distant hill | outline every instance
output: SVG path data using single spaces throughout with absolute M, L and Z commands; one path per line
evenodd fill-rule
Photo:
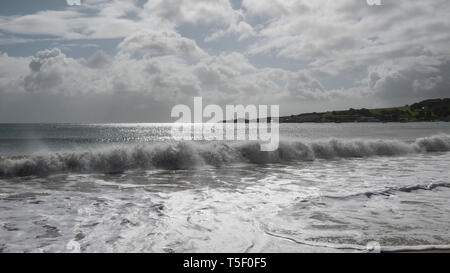
M 333 122 L 337 123 L 344 122 L 409 122 L 432 121 L 450 121 L 450 98 L 443 99 L 432 99 L 426 100 L 410 105 L 406 105 L 401 107 L 366 109 L 365 108 L 357 109 L 350 108 L 349 110 L 319 112 L 307 113 L 280 117 L 279 122 L 282 123 L 302 123 L 307 122 L 322 123 Z M 249 122 L 249 120 L 239 120 L 239 122 Z M 222 121 L 225 122 L 238 122 L 238 120 L 232 121 Z
M 339 111 L 331 111 L 316 113 L 307 113 L 303 114 L 280 117 L 280 123 L 322 122 L 407 122 L 430 121 L 450 121 L 450 98 L 446 98 L 444 99 L 434 99 L 426 100 L 410 105 L 400 107 L 369 109 L 356 109 L 350 108 L 349 110 Z

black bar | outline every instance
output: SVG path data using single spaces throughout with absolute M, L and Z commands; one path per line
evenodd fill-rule
M 421 264 L 426 264 L 430 272 L 433 264 L 438 265 L 445 259 L 444 254 L 422 254 L 406 253 L 400 254 L 396 253 L 370 254 L 239 254 L 226 253 L 222 254 L 0 254 L 0 261 L 5 268 L 9 262 L 16 272 L 29 267 L 53 270 L 63 272 L 69 269 L 74 272 L 85 272 L 95 270 L 101 272 L 108 270 L 128 272 L 231 272 L 310 272 L 328 270 L 339 270 L 363 272 L 367 270 L 385 272 L 387 266 L 395 263 L 401 266 L 402 271 L 412 270 Z M 212 262 L 205 261 L 217 261 L 212 268 Z M 430 262 L 430 258 L 435 260 Z

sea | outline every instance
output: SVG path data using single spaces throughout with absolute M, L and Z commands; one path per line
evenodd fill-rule
M 281 252 L 360 252 L 450 249 L 450 122 L 420 122 L 416 123 L 366 123 L 280 124 L 280 141 L 278 150 L 267 152 L 261 151 L 259 141 L 176 141 L 171 135 L 172 124 L 0 124 L 0 252 Z

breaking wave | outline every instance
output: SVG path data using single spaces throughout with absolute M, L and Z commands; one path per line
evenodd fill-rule
M 410 143 L 392 140 L 343 140 L 333 139 L 325 141 L 305 142 L 293 140 L 281 141 L 278 150 L 271 152 L 260 152 L 260 142 L 239 142 L 235 143 L 217 142 L 202 143 L 194 142 L 163 143 L 132 146 L 112 147 L 81 152 L 70 152 L 52 153 L 18 157 L 0 157 L 0 177 L 8 177 L 37 175 L 42 176 L 61 173 L 89 173 L 93 172 L 110 173 L 117 173 L 137 169 L 188 169 L 206 165 L 218 167 L 235 163 L 248 163 L 259 164 L 304 161 L 311 161 L 318 159 L 359 158 L 378 156 L 398 156 L 417 153 L 438 152 L 445 152 L 450 151 L 450 135 L 439 135 L 431 137 L 422 138 Z

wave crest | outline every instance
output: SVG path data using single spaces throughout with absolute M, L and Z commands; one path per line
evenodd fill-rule
M 410 143 L 392 140 L 342 140 L 334 139 L 316 142 L 304 142 L 293 140 L 280 142 L 279 149 L 271 152 L 260 151 L 260 142 L 246 142 L 230 143 L 222 142 L 202 143 L 190 142 L 166 143 L 108 148 L 81 152 L 53 153 L 23 157 L 7 158 L 0 158 L 0 177 L 8 177 L 38 175 L 45 175 L 61 173 L 84 173 L 88 172 L 115 173 L 136 169 L 188 169 L 206 165 L 218 167 L 235 163 L 247 163 L 260 164 L 299 161 L 312 161 L 316 159 L 355 158 L 378 156 L 398 156 L 416 153 L 439 152 L 445 152 L 450 151 L 450 135 L 438 135 L 430 137 L 418 139 L 414 142 Z

